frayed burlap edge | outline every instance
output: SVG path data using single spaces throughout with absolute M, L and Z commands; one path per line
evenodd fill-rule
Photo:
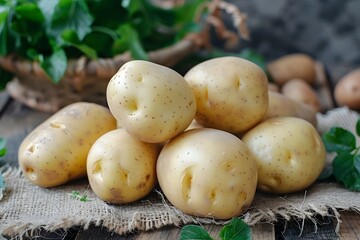
M 22 239 L 27 236 L 32 236 L 36 235 L 43 230 L 52 232 L 59 231 L 58 234 L 66 234 L 66 230 L 75 227 L 86 230 L 91 226 L 95 226 L 105 228 L 110 232 L 122 235 L 139 231 L 147 231 L 161 228 L 167 226 L 173 226 L 180 227 L 187 224 L 196 224 L 203 225 L 208 224 L 225 225 L 228 221 L 217 220 L 209 218 L 203 218 L 191 216 L 183 213 L 170 204 L 168 202 L 160 191 L 155 191 L 159 199 L 159 203 L 154 203 L 163 206 L 167 211 L 159 212 L 157 218 L 150 221 L 144 218 L 140 212 L 136 212 L 128 221 L 128 225 L 114 225 L 111 219 L 99 219 L 91 217 L 86 218 L 77 218 L 71 217 L 62 219 L 62 221 L 41 226 L 30 223 L 20 225 L 15 223 L 11 226 L 1 229 L 0 235 L 10 236 L 14 239 Z M 340 213 L 343 210 L 348 210 L 355 211 L 360 213 L 360 207 L 347 207 L 339 206 L 337 207 L 326 205 L 317 206 L 309 204 L 305 207 L 288 204 L 273 208 L 258 208 L 255 206 L 251 208 L 241 217 L 245 222 L 251 226 L 261 223 L 275 223 L 280 219 L 284 219 L 288 221 L 295 219 L 301 222 L 300 230 L 304 227 L 305 220 L 309 220 L 313 222 L 317 231 L 317 225 L 316 216 L 331 217 L 336 219 L 336 232 L 338 232 L 342 221 Z M 20 169 L 8 167 L 3 167 L 0 170 L 5 178 L 9 179 L 22 177 Z M 303 196 L 305 202 L 306 196 L 306 190 Z M 273 197 L 281 200 L 281 197 Z
M 159 190 L 154 190 L 161 200 L 156 204 L 165 207 L 166 211 L 159 212 L 156 220 L 153 219 L 150 221 L 144 218 L 140 212 L 136 212 L 128 222 L 128 224 L 124 226 L 115 225 L 110 219 L 102 219 L 90 217 L 86 219 L 82 218 L 73 218 L 75 217 L 63 218 L 61 222 L 54 223 L 50 223 L 47 225 L 38 225 L 30 223 L 22 224 L 15 223 L 4 228 L 0 225 L 0 235 L 12 237 L 10 239 L 24 239 L 29 236 L 36 236 L 43 231 L 50 232 L 56 232 L 60 236 L 62 233 L 65 237 L 67 230 L 76 227 L 80 229 L 86 230 L 91 226 L 106 228 L 110 233 L 114 233 L 122 235 L 139 231 L 147 231 L 161 228 L 167 226 L 173 226 L 180 227 L 186 224 L 200 224 L 198 225 L 209 224 L 223 225 L 229 222 L 224 220 L 217 220 L 210 218 L 203 218 L 191 216 L 183 213 L 167 202 L 163 194 Z M 16 178 L 23 178 L 22 173 L 20 169 L 8 166 L 4 166 L 0 168 L 0 172 L 7 181 Z M 0 219 L 7 215 L 0 212 Z M 5 193 L 5 198 L 10 192 Z
M 9 236 L 13 236 L 20 239 L 24 236 L 32 235 L 42 229 L 48 231 L 66 230 L 73 227 L 79 227 L 85 230 L 92 225 L 104 228 L 111 232 L 119 234 L 125 234 L 140 231 L 146 231 L 161 228 L 167 226 L 175 226 L 180 227 L 186 224 L 210 224 L 223 225 L 229 222 L 206 218 L 195 217 L 184 214 L 167 202 L 165 198 L 160 191 L 157 191 L 158 200 L 155 204 L 162 207 L 162 211 L 157 214 L 157 216 L 150 221 L 143 216 L 141 212 L 135 212 L 129 220 L 126 225 L 115 225 L 111 219 L 105 219 L 92 217 L 82 218 L 67 217 L 55 223 L 50 223 L 46 225 L 35 225 L 30 223 L 22 224 L 18 224 L 15 222 L 10 226 L 4 227 L 0 226 L 0 234 Z M 352 211 L 360 213 L 360 202 L 355 199 L 360 199 L 360 193 L 352 193 L 351 196 L 356 201 L 348 204 L 344 201 L 336 204 L 330 201 L 325 201 L 323 204 L 320 199 L 315 205 L 307 200 L 307 190 L 303 194 L 299 193 L 297 195 L 304 200 L 297 199 L 297 205 L 290 202 L 284 203 L 276 203 L 271 206 L 266 203 L 258 205 L 255 201 L 264 196 L 256 194 L 252 207 L 242 216 L 245 222 L 252 226 L 261 222 L 274 223 L 280 219 L 284 219 L 288 221 L 295 218 L 300 222 L 300 228 L 302 231 L 306 219 L 313 222 L 316 230 L 318 224 L 316 216 L 331 217 L 336 220 L 336 232 L 338 232 L 341 224 L 341 211 Z M 335 123 L 342 127 L 352 127 L 355 120 L 359 117 L 358 113 L 353 112 L 346 108 L 341 108 L 330 111 L 326 114 L 320 114 L 317 116 L 322 124 L 318 130 L 321 134 Z M 13 168 L 6 166 L 0 169 L 6 179 L 22 178 L 21 171 L 17 168 Z M 328 185 L 343 193 L 350 193 L 341 186 L 334 186 L 334 182 Z M 263 202 L 271 199 L 274 203 L 284 198 L 277 196 L 270 198 L 264 198 Z M 4 217 L 4 214 L 0 212 L 0 219 Z M 333 199 L 336 200 L 337 196 L 335 192 Z M 5 190 L 5 199 L 7 193 Z

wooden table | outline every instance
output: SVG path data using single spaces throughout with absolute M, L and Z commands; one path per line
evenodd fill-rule
M 341 215 L 342 222 L 338 237 L 335 231 L 336 222 L 331 218 L 321 219 L 324 224 L 319 225 L 316 232 L 312 223 L 306 222 L 303 230 L 301 234 L 298 226 L 295 221 L 289 222 L 280 221 L 276 224 L 264 223 L 252 227 L 253 235 L 253 239 L 260 239 L 264 240 L 277 239 L 339 239 L 360 239 L 360 214 L 353 212 L 343 212 Z M 36 126 L 51 114 L 38 112 L 30 109 L 18 102 L 12 99 L 5 91 L 0 94 L 0 136 L 7 139 L 7 146 L 8 152 L 6 156 L 0 160 L 0 165 L 7 163 L 17 167 L 17 150 L 23 138 Z M 79 226 L 70 229 L 66 231 L 62 230 L 48 233 L 43 231 L 40 235 L 43 237 L 36 239 L 131 239 L 135 240 L 146 239 L 179 239 L 180 228 L 174 227 L 168 227 L 158 230 L 136 233 L 126 236 L 122 236 L 110 233 L 105 229 L 93 226 L 86 230 L 84 230 Z M 221 226 L 207 225 L 206 227 L 214 237 L 216 237 Z

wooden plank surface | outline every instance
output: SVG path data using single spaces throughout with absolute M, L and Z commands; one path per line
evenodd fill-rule
M 341 213 L 341 218 L 342 222 L 340 226 L 339 234 L 339 238 L 345 240 L 349 239 L 354 240 L 360 240 L 360 213 L 351 211 L 344 211 L 342 212 Z

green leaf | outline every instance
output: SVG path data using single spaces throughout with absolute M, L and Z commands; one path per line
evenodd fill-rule
M 58 83 L 64 75 L 67 67 L 67 58 L 65 53 L 63 49 L 58 49 L 49 57 L 45 57 L 43 62 L 40 63 L 41 66 L 50 78 L 54 83 Z
M 252 239 L 251 234 L 251 230 L 249 226 L 242 220 L 238 218 L 233 218 L 228 225 L 224 226 L 221 230 L 219 234 L 220 238 L 223 240 L 250 240 Z
M 346 152 L 350 153 L 351 152 L 356 148 L 356 140 L 354 135 L 350 132 L 349 131 L 339 127 L 333 127 L 327 132 L 326 132 L 322 135 L 322 139 L 326 148 L 327 152 L 338 152 L 336 153 Z
M 39 7 L 34 3 L 23 3 L 15 8 L 15 11 L 17 15 L 27 20 L 42 23 L 45 19 Z
M 7 46 L 7 35 L 8 37 L 7 30 L 7 21 L 9 12 L 5 10 L 6 11 L 1 12 L 0 15 L 0 55 L 6 55 L 8 51 Z
M 360 191 L 360 155 L 354 155 L 350 153 L 346 152 L 341 152 L 340 154 L 335 157 L 332 163 L 333 167 L 333 173 L 337 181 L 343 183 L 346 188 L 353 191 Z
M 199 226 L 195 225 L 186 225 L 181 229 L 180 236 L 180 240 L 212 240 L 211 236 L 209 235 L 205 229 Z
M 28 58 L 33 61 L 35 61 L 41 63 L 44 61 L 44 56 L 36 51 L 35 49 L 31 48 L 29 48 L 26 53 Z
M 0 157 L 3 157 L 5 154 L 6 156 L 7 150 L 8 149 L 2 148 L 4 149 L 0 149 Z
M 59 0 L 39 0 L 38 5 L 38 6 L 42 13 L 44 17 L 46 22 L 49 24 L 50 24 L 53 18 L 53 15 L 55 11 L 57 4 L 58 6 Z
M 0 200 L 3 198 L 5 190 L 6 187 L 4 178 L 0 172 Z
M 331 165 L 326 165 L 318 178 L 318 180 L 324 180 L 330 178 L 333 174 L 333 169 Z
M 95 50 L 85 44 L 81 42 L 80 41 L 76 33 L 72 30 L 67 30 L 63 32 L 62 37 L 62 38 L 67 45 L 74 47 L 78 49 L 82 52 L 88 57 L 94 59 L 98 59 L 97 54 Z
M 78 199 L 79 201 L 86 202 L 94 200 L 89 198 L 88 197 L 88 196 L 84 194 L 85 195 L 81 195 L 78 191 L 72 191 L 71 195 L 70 193 L 69 195 L 73 197 L 74 199 Z
M 360 137 L 360 118 L 359 118 L 356 124 L 356 132 L 359 137 Z
M 146 1 L 140 0 L 122 0 L 121 3 L 122 7 L 126 9 L 130 15 L 131 15 L 144 9 L 142 7 Z
M 94 32 L 89 33 L 84 40 L 84 44 L 85 44 L 96 51 L 98 56 L 105 57 L 112 57 L 113 46 L 113 42 L 115 41 L 112 37 L 105 33 L 97 31 L 92 31 Z M 116 33 L 115 32 L 116 40 L 118 37 Z
M 53 36 L 59 36 L 66 30 L 72 30 L 76 32 L 81 42 L 87 34 L 91 32 L 91 25 L 93 22 L 93 18 L 89 11 L 85 0 L 60 0 L 57 6 L 56 6 L 52 21 L 52 32 Z
M 6 145 L 6 139 L 2 138 L 0 138 L 0 157 L 3 157 L 6 153 L 7 152 Z
M 115 41 L 114 48 L 116 52 L 120 51 L 124 51 L 125 49 L 129 49 L 133 58 L 136 59 L 148 60 L 148 56 L 141 43 L 138 35 L 136 30 L 131 26 L 128 24 L 122 24 L 117 31 L 119 33 L 120 37 L 119 39 Z
M 0 91 L 5 89 L 6 86 L 9 81 L 13 78 L 13 74 L 9 72 L 2 69 L 0 69 Z
M 248 48 L 246 48 L 240 52 L 239 56 L 248 60 L 256 64 L 262 68 L 262 69 L 266 69 L 266 62 L 264 57 L 252 49 Z

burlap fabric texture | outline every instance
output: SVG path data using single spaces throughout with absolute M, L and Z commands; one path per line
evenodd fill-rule
M 19 169 L 3 169 L 8 188 L 4 198 L 0 203 L 0 234 L 12 236 L 21 235 L 35 231 L 40 228 L 52 231 L 58 229 L 80 226 L 86 229 L 91 225 L 102 226 L 113 232 L 121 234 L 139 230 L 144 231 L 171 225 L 179 226 L 190 223 L 204 223 L 224 224 L 225 222 L 212 219 L 198 218 L 184 214 L 168 203 L 160 191 L 155 190 L 146 198 L 135 203 L 124 205 L 114 205 L 108 204 L 98 199 L 91 190 L 86 179 L 79 181 L 72 182 L 64 186 L 48 189 L 41 188 L 33 185 L 22 177 Z M 261 193 L 257 193 L 250 209 L 242 217 L 248 224 L 253 225 L 260 222 L 274 222 L 281 217 L 287 219 L 295 217 L 301 220 L 310 219 L 316 224 L 315 215 L 334 216 L 341 223 L 340 210 L 347 210 L 360 211 L 360 193 L 348 191 L 338 184 L 334 183 L 317 183 L 308 189 L 299 193 L 282 196 Z M 334 126 L 340 126 L 354 132 L 355 123 L 360 115 L 346 108 L 339 108 L 330 111 L 326 114 L 318 114 L 318 129 L 320 134 Z M 83 202 L 71 196 L 72 191 L 77 191 L 83 194 L 87 194 L 91 201 Z

